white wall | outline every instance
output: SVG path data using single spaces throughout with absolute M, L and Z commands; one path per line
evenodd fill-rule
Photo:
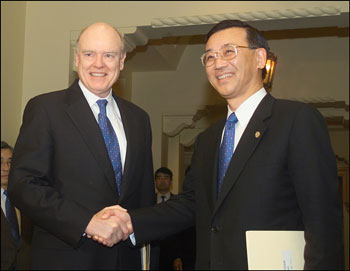
M 270 48 L 278 57 L 277 64 L 277 68 L 273 84 L 273 94 L 278 97 L 287 98 L 302 98 L 331 97 L 337 100 L 345 100 L 349 105 L 349 37 L 340 37 L 331 37 L 307 38 L 276 40 L 269 41 Z
M 21 123 L 21 112 L 22 106 L 21 101 L 22 97 L 23 77 L 23 66 L 25 26 L 26 10 L 26 2 L 19 2 L 1 1 L 1 139 L 13 146 L 17 137 L 19 131 L 19 127 Z

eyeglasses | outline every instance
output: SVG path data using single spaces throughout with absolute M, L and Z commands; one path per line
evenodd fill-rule
M 219 56 L 219 55 L 225 60 L 230 60 L 236 57 L 237 55 L 237 48 L 257 49 L 257 47 L 242 46 L 232 45 L 226 45 L 218 51 L 209 51 L 204 53 L 200 58 L 202 63 L 204 67 L 209 67 L 213 65 L 215 61 Z

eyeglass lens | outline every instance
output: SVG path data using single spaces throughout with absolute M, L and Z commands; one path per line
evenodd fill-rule
M 225 60 L 229 60 L 233 59 L 236 55 L 236 51 L 234 46 L 229 45 L 222 48 L 221 50 L 217 51 L 211 51 L 204 54 L 203 60 L 203 64 L 206 66 L 210 66 L 214 63 L 215 59 L 219 57 L 219 55 Z

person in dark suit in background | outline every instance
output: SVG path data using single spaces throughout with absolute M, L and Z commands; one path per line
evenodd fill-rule
M 135 105 L 115 95 L 112 91 L 112 85 L 117 81 L 125 61 L 124 39 L 118 31 L 106 23 L 95 23 L 83 30 L 78 39 L 75 53 L 75 57 L 79 78 L 68 89 L 40 95 L 31 99 L 26 106 L 20 131 L 14 150 L 9 180 L 9 195 L 14 204 L 30 218 L 35 225 L 32 246 L 32 269 L 103 269 L 124 270 L 141 268 L 141 256 L 139 247 L 134 247 L 120 239 L 124 234 L 129 236 L 128 226 L 115 221 L 116 216 L 106 219 L 101 218 L 102 210 L 118 204 L 130 210 L 155 204 L 150 122 L 147 113 Z M 90 237 L 95 235 L 104 236 L 104 246 Z M 118 218 L 122 220 L 126 214 L 125 210 L 119 208 Z
M 200 134 L 196 139 L 191 168 L 185 178 L 183 191 L 176 199 L 148 208 L 129 211 L 137 245 L 156 238 L 161 238 L 196 223 L 196 268 L 217 270 L 222 269 L 248 269 L 245 234 L 249 230 L 294 230 L 303 231 L 306 243 L 304 253 L 305 269 L 341 269 L 343 265 L 342 209 L 338 189 L 336 160 L 330 142 L 327 126 L 323 117 L 317 110 L 302 102 L 284 100 L 275 98 L 263 88 L 266 61 L 269 50 L 267 42 L 260 32 L 246 23 L 238 20 L 225 20 L 215 25 L 206 35 L 206 47 L 201 60 L 211 84 L 222 97 L 226 99 L 228 112 L 226 118 L 219 121 Z M 113 210 L 108 210 L 106 216 L 113 214 Z
M 157 198 L 157 203 L 160 203 L 166 201 L 174 196 L 174 194 L 170 192 L 170 188 L 171 186 L 173 174 L 171 170 L 169 168 L 165 167 L 160 167 L 162 168 L 157 169 L 155 173 L 155 185 L 157 192 L 156 194 Z
M 177 255 L 177 241 L 175 237 L 177 235 L 173 235 L 163 238 L 153 243 L 153 245 L 159 247 L 159 270 L 173 270 L 173 265 Z M 155 186 L 157 191 L 156 195 L 158 204 L 166 201 L 175 196 L 174 194 L 170 192 L 170 188 L 172 183 L 172 179 L 173 175 L 171 170 L 166 167 L 162 167 L 157 169 L 155 173 Z
M 11 164 L 13 148 L 4 141 L 1 141 L 1 206 L 2 210 L 1 215 L 1 270 L 30 270 L 30 249 L 32 234 L 32 225 L 27 217 L 14 208 L 12 204 L 8 202 L 7 196 L 8 176 Z M 14 223 L 11 222 L 11 214 L 14 219 Z
M 159 270 L 190 270 L 194 268 L 195 248 L 195 231 L 194 226 L 190 228 L 173 235 L 167 237 L 162 239 L 154 243 L 159 246 L 160 250 L 159 259 Z M 168 167 L 162 167 L 157 169 L 155 173 L 155 184 L 157 191 L 157 203 L 161 203 L 175 198 L 177 196 L 170 192 L 173 177 L 173 173 Z

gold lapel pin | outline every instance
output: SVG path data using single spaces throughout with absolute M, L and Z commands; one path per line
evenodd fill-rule
M 255 136 L 255 138 L 259 138 L 260 136 L 260 132 L 258 131 L 256 131 Z

